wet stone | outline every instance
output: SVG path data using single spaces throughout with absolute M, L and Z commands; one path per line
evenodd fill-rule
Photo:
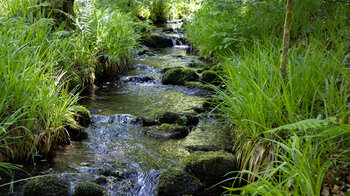
M 149 36 L 141 38 L 141 42 L 148 47 L 155 48 L 164 48 L 173 47 L 174 44 L 173 43 L 172 39 L 170 37 L 163 35 L 151 35 L 153 36 Z
M 183 67 L 177 66 L 176 67 L 172 67 L 164 68 L 161 70 L 160 69 L 160 73 L 162 73 L 163 74 L 172 69 L 181 68 Z
M 201 187 L 201 185 L 199 181 L 193 176 L 187 172 L 182 168 L 178 167 L 170 167 L 165 170 L 161 173 L 159 177 L 158 190 L 158 194 L 161 196 L 174 196 L 192 194 L 197 192 Z
M 133 66 L 129 68 L 129 70 L 133 70 L 137 69 L 142 70 L 151 70 L 152 68 L 146 65 L 140 64 L 135 64 L 137 65 L 133 65 Z
M 109 121 L 110 117 L 102 115 L 93 115 L 92 118 L 93 125 L 94 124 L 107 123 Z
M 174 85 L 183 85 L 187 82 L 191 81 L 195 81 L 199 79 L 199 77 L 194 70 L 190 69 L 182 68 L 177 68 L 175 69 L 171 69 L 165 72 L 162 78 L 162 83 L 165 85 L 171 84 Z
M 142 125 L 142 119 L 140 117 L 136 117 L 132 115 L 126 114 L 116 114 L 118 115 L 113 115 L 109 117 L 108 122 L 109 123 L 128 124 L 131 125 Z
M 188 64 L 187 63 L 186 67 L 193 68 L 201 68 L 205 67 L 205 64 L 201 62 L 192 62 Z
M 144 75 L 140 74 L 142 75 L 135 76 L 131 76 L 123 77 L 120 79 L 123 83 L 151 83 L 149 82 L 153 83 L 156 82 L 156 79 L 150 76 Z
M 232 154 L 227 152 L 221 151 L 214 152 L 210 151 L 210 152 L 197 151 L 189 155 L 184 159 L 186 171 L 188 171 L 197 177 L 208 186 L 210 186 L 222 181 L 226 178 L 225 175 L 230 172 L 237 170 L 236 163 L 236 157 Z
M 165 123 L 160 126 L 151 126 L 146 128 L 144 132 L 145 132 L 145 134 L 150 136 L 152 137 L 164 139 L 177 139 L 182 138 L 187 136 L 188 132 L 188 127 L 175 124 L 167 124 Z
M 45 176 L 43 177 L 39 177 L 32 180 L 30 180 L 23 186 L 23 190 L 24 196 L 39 196 L 37 195 L 44 196 L 69 196 L 70 194 L 70 186 L 69 181 L 63 180 L 57 177 L 51 176 Z
M 230 135 L 230 131 L 229 129 L 225 129 L 221 126 L 220 125 L 216 125 L 208 120 L 203 120 L 194 131 L 190 132 L 188 136 L 182 141 L 181 145 L 186 149 L 192 152 L 195 151 L 210 151 L 227 150 L 231 150 L 233 146 L 233 142 Z
M 102 196 L 103 194 L 104 188 L 100 185 L 92 182 L 85 181 L 77 183 L 74 189 L 74 196 Z

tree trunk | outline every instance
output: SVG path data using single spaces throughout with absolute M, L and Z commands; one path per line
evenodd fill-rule
M 286 74 L 287 70 L 286 69 L 287 59 L 287 55 L 289 47 L 290 37 L 290 33 L 291 25 L 293 17 L 293 14 L 294 0 L 287 0 L 286 8 L 286 12 L 284 28 L 283 41 L 281 57 L 280 62 L 280 69 L 283 79 L 285 79 Z

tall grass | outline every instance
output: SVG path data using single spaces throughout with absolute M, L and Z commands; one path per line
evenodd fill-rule
M 85 87 L 94 83 L 96 70 L 101 72 L 100 77 L 104 76 L 109 72 L 115 73 L 119 70 L 125 69 L 133 51 L 138 44 L 138 36 L 135 30 L 135 23 L 132 17 L 104 7 L 99 9 L 93 1 L 77 2 L 75 20 L 77 28 L 73 30 L 67 30 L 64 24 L 59 24 L 48 16 L 45 9 L 46 4 L 38 4 L 38 1 L 23 1 L 13 0 L 2 2 L 0 6 L 1 13 L 0 18 L 0 128 L 0 165 L 4 170 L 14 168 L 4 162 L 29 162 L 34 160 L 36 156 L 48 157 L 54 146 L 66 137 L 65 128 L 69 118 L 73 118 L 69 108 L 77 102 L 79 95 L 76 90 L 70 91 L 78 86 Z M 105 60 L 101 61 L 102 56 Z
M 41 19 L 30 25 L 26 24 L 23 18 L 0 18 L 0 39 L 1 43 L 0 52 L 2 58 L 0 64 L 1 86 L 0 91 L 2 103 L 0 114 L 1 114 L 0 121 L 7 126 L 1 135 L 3 147 L 1 150 L 0 160 L 13 162 L 20 161 L 27 161 L 31 159 L 33 154 L 37 152 L 45 156 L 49 154 L 53 145 L 58 141 L 63 132 L 63 128 L 68 111 L 67 109 L 77 101 L 77 96 L 68 93 L 65 83 L 60 81 L 65 73 L 60 70 L 55 68 L 55 63 L 59 58 L 58 52 L 55 47 L 60 43 L 56 41 L 49 41 L 49 32 L 52 21 L 49 19 Z

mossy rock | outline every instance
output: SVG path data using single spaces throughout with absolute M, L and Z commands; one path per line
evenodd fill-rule
M 140 55 L 154 56 L 154 53 L 146 47 L 142 47 L 138 49 L 137 54 Z
M 199 123 L 199 119 L 196 115 L 192 114 L 182 114 L 161 110 L 155 110 L 147 109 L 142 113 L 141 118 L 142 118 L 143 126 L 145 126 L 160 125 L 164 123 L 171 124 L 176 124 L 190 126 L 195 126 Z
M 200 179 L 200 180 L 208 185 L 212 185 L 217 183 L 225 179 L 225 175 L 228 173 L 236 170 L 236 159 L 234 155 L 223 151 L 219 151 L 215 152 L 212 151 L 208 152 L 198 151 L 193 153 L 192 153 L 186 157 L 184 161 L 185 163 L 186 170 L 190 172 Z
M 175 196 L 196 193 L 201 187 L 200 181 L 193 176 L 191 175 L 182 168 L 178 167 L 172 167 L 165 170 L 160 174 L 159 179 L 157 190 L 158 190 L 158 195 L 163 196 Z
M 69 196 L 70 194 L 70 185 L 69 181 L 63 180 L 59 178 L 52 176 L 46 176 L 44 177 L 39 177 L 29 181 L 23 186 L 23 190 L 24 196 Z
M 177 113 L 160 110 L 152 110 L 148 109 L 143 112 L 141 117 L 143 121 L 143 124 L 144 126 L 159 125 L 163 123 L 173 124 L 180 120 L 181 118 L 182 117 L 178 114 Z
M 82 126 L 84 127 L 88 127 L 91 123 L 91 118 L 92 118 L 89 110 L 83 106 L 77 105 L 73 106 L 69 109 L 72 111 L 76 121 Z
M 213 71 L 204 71 L 203 73 L 202 71 L 201 81 L 204 83 L 212 84 L 216 85 L 220 85 L 221 84 L 221 80 L 220 77 L 219 77 L 217 72 Z
M 233 140 L 231 136 L 231 130 L 223 127 L 224 126 L 217 125 L 217 121 L 213 121 L 208 119 L 203 119 L 200 124 L 195 130 L 191 131 L 187 137 L 181 142 L 181 146 L 182 146 L 187 150 L 191 152 L 198 151 L 214 151 L 225 150 L 230 151 L 233 147 Z
M 204 63 L 200 62 L 192 62 L 188 64 L 187 63 L 186 67 L 193 68 L 202 68 L 206 66 Z
M 174 69 L 183 68 L 179 66 L 175 66 L 173 67 L 167 67 L 160 70 L 160 74 L 161 72 L 163 74 L 172 69 Z
M 154 126 L 148 127 L 145 131 L 146 134 L 153 137 L 167 139 L 177 139 L 185 137 L 188 135 L 188 127 L 176 124 L 170 124 L 164 123 L 160 126 Z
M 82 182 L 77 183 L 74 189 L 74 196 L 103 196 L 103 193 L 104 189 L 102 186 L 92 182 L 84 181 Z
M 191 81 L 195 81 L 199 79 L 199 77 L 195 71 L 191 69 L 181 68 L 177 68 L 175 69 L 171 69 L 165 72 L 165 73 L 162 78 L 162 83 L 165 85 L 169 84 L 178 85 L 183 85 L 187 82 Z
M 194 126 L 198 125 L 199 121 L 199 118 L 197 114 L 183 114 L 186 116 L 185 120 L 186 118 L 185 124 L 188 126 Z M 182 119 L 184 119 L 183 117 Z
M 88 138 L 88 134 L 85 127 L 81 126 L 77 121 L 72 118 L 68 118 L 66 121 L 67 125 L 66 124 L 65 128 L 69 134 L 70 139 L 73 141 L 81 141 Z
M 164 48 L 173 47 L 173 43 L 172 39 L 164 35 L 161 35 L 153 34 L 149 36 L 143 36 L 141 39 L 141 43 L 147 46 L 147 47 L 156 48 Z
M 185 87 L 193 89 L 197 88 L 209 91 L 213 91 L 213 89 L 210 85 L 204 84 L 200 82 L 186 82 L 185 85 Z

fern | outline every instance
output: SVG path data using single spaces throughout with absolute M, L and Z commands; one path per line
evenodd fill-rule
M 331 125 L 333 123 L 335 123 L 336 119 L 335 117 L 331 117 L 331 118 L 320 120 L 322 119 L 310 119 L 299 121 L 295 123 L 287 124 L 273 129 L 268 131 L 269 132 L 274 132 L 284 130 L 302 130 L 313 129 L 317 129 L 324 128 Z

